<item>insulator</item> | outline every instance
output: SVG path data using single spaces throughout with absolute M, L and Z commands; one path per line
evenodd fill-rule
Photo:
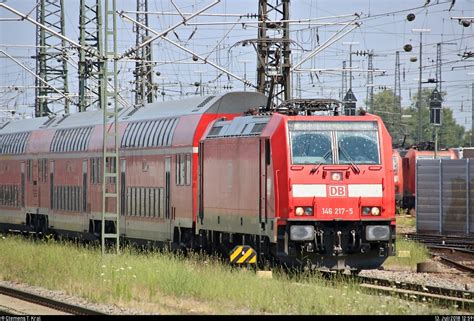
M 415 20 L 415 16 L 416 18 L 415 14 L 411 13 L 409 13 L 406 18 L 408 21 L 412 21 Z
M 417 57 L 416 56 L 412 56 L 411 58 L 410 56 L 410 61 L 412 62 L 416 62 L 417 61 Z
M 411 52 L 413 48 L 411 44 L 406 44 L 407 45 L 404 45 L 403 49 L 405 50 L 403 51 L 410 52 Z
M 469 27 L 471 25 L 471 21 L 467 20 L 462 20 L 461 22 L 464 27 Z

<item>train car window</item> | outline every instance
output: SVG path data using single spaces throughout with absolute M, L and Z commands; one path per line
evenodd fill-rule
M 330 122 L 305 121 L 294 121 L 288 123 L 291 147 L 292 164 L 380 164 L 380 156 L 378 134 L 378 126 L 377 122 Z
M 145 207 L 145 216 L 147 217 L 151 217 L 151 204 L 152 206 L 151 199 L 151 188 L 145 188 Z
M 140 188 L 140 216 L 146 217 L 146 188 Z
M 162 130 L 166 121 L 167 120 L 160 120 L 157 128 L 155 132 L 154 131 L 153 140 L 153 146 L 159 146 L 159 142 L 160 134 Z
M 32 173 L 32 160 L 27 160 L 27 181 L 29 182 L 31 181 Z
M 62 129 L 56 130 L 51 143 L 50 148 L 50 152 L 68 152 L 83 151 L 87 148 L 88 144 L 92 131 L 92 127 L 83 127 L 81 128 L 74 128 Z
M 348 164 L 352 163 L 361 164 L 379 164 L 380 162 L 379 158 L 378 137 L 378 131 L 362 131 L 358 132 L 348 131 L 341 131 L 337 133 L 337 138 L 339 161 L 340 164 Z
M 186 168 L 185 179 L 185 183 L 186 185 L 190 185 L 191 183 L 191 154 L 186 154 Z
M 164 140 L 165 134 L 167 131 L 169 127 L 170 123 L 170 119 L 166 119 L 164 123 L 159 134 L 158 146 L 164 146 Z
M 159 188 L 159 217 L 164 216 L 164 209 L 165 205 L 164 198 L 164 188 Z
M 157 127 L 158 129 L 159 122 L 160 121 L 157 120 L 153 121 L 151 128 L 150 126 L 150 130 L 147 134 L 146 141 L 146 146 L 151 147 L 149 146 L 153 146 L 154 136 L 155 134 L 156 136 Z
M 135 133 L 135 128 L 137 125 L 137 123 L 129 123 L 127 127 L 126 133 L 126 137 L 125 144 L 123 147 L 133 147 L 132 144 L 132 138 L 134 131 Z
M 130 210 L 129 214 L 132 216 L 136 215 L 135 214 L 135 188 L 131 187 L 133 188 L 130 188 Z
M 169 131 L 168 130 L 168 134 L 166 142 L 166 146 L 170 146 L 172 144 L 172 140 L 175 129 L 176 128 L 178 123 L 178 119 L 173 119 L 172 125 Z
M 212 128 L 207 136 L 215 136 L 219 135 L 219 133 L 223 127 L 224 126 L 216 126 L 212 127 Z
M 79 148 L 81 140 L 81 134 L 82 134 L 84 129 L 82 128 L 77 128 L 73 130 L 71 140 L 71 146 L 72 150 L 79 150 Z
M 30 134 L 30 132 L 20 132 L 22 133 L 17 133 L 0 135 L 0 154 L 21 154 L 25 152 L 26 144 Z
M 130 134 L 132 135 L 130 139 L 130 147 L 138 147 L 137 143 L 138 143 L 137 137 L 140 130 L 143 124 L 143 123 L 140 122 L 135 124 L 137 125 L 135 126 L 133 132 Z
M 333 155 L 331 145 L 331 133 L 327 132 L 309 132 L 305 131 L 303 132 L 291 132 L 290 135 L 292 148 L 291 148 L 293 164 L 318 164 L 333 163 Z
M 251 134 L 260 134 L 263 130 L 267 123 L 255 123 L 251 131 Z
M 141 134 L 139 146 L 146 147 L 148 147 L 146 143 L 147 143 L 147 139 L 149 135 L 150 128 L 153 126 L 153 122 L 151 121 L 147 122 L 146 122 L 143 130 Z

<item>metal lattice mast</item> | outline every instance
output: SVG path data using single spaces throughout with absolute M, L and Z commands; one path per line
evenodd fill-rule
M 101 104 L 103 112 L 103 150 L 102 165 L 103 169 L 102 192 L 102 217 L 101 232 L 102 253 L 105 253 L 105 241 L 108 239 L 115 241 L 115 247 L 117 254 L 119 251 L 120 223 L 120 202 L 119 177 L 118 173 L 119 169 L 119 142 L 118 119 L 118 99 L 117 58 L 117 43 L 116 0 L 105 0 L 104 25 L 104 38 L 102 56 L 102 67 L 100 75 Z
M 102 52 L 102 27 L 101 0 L 80 0 L 80 6 L 79 29 L 80 30 L 79 41 L 82 47 L 79 52 L 79 92 L 78 111 L 82 112 L 86 110 L 91 106 L 95 106 L 100 109 L 100 100 L 99 77 L 101 65 L 100 59 L 89 50 L 85 50 L 86 46 L 97 52 Z
M 341 101 L 345 95 L 345 94 L 347 90 L 347 76 L 346 65 L 346 61 L 343 61 L 342 64 L 342 86 L 341 91 L 342 89 L 341 97 Z
M 68 77 L 66 55 L 66 41 L 59 38 L 48 32 L 43 28 L 37 26 L 37 52 L 36 67 L 37 75 L 66 96 L 68 95 Z M 65 36 L 64 10 L 63 0 L 41 0 L 36 10 L 36 21 Z M 53 110 L 52 106 L 57 106 L 67 114 L 69 113 L 69 101 L 63 97 L 58 97 L 56 91 L 37 79 L 36 80 L 35 117 L 40 117 L 48 115 Z
M 155 96 L 155 88 L 153 84 L 153 75 L 152 54 L 152 44 L 150 43 L 137 50 L 137 60 L 135 70 L 135 102 L 136 106 L 141 106 L 147 103 L 153 103 Z M 137 0 L 137 9 L 136 20 L 148 28 L 148 14 L 140 13 L 148 11 L 148 0 Z M 135 24 L 136 28 L 136 43 L 137 47 L 142 43 L 149 39 L 149 31 L 139 24 Z
M 442 75 L 441 69 L 442 71 L 441 54 L 442 54 L 441 49 L 442 43 L 437 43 L 437 47 L 436 66 L 436 87 L 441 95 L 442 98 L 442 90 L 441 92 L 442 86 L 442 82 L 441 73 Z
M 368 103 L 369 108 L 370 112 L 375 114 L 375 112 L 373 102 L 374 89 L 373 80 L 373 75 L 374 71 L 373 66 L 373 58 L 374 54 L 372 49 L 368 54 L 368 68 L 367 83 L 367 87 L 366 100 Z
M 259 20 L 264 22 L 259 24 L 258 35 L 257 53 L 258 57 L 257 62 L 257 82 L 258 92 L 266 94 L 272 99 L 274 105 L 278 105 L 282 102 L 291 98 L 291 76 L 290 72 L 291 62 L 291 55 L 289 33 L 289 21 L 290 0 L 259 0 Z M 269 15 L 275 23 L 269 23 Z M 267 105 L 267 109 L 272 107 Z M 276 22 L 281 20 L 285 22 Z
M 395 75 L 394 92 L 393 90 L 394 98 L 393 96 L 394 108 L 396 110 L 398 110 L 401 121 L 402 112 L 401 107 L 401 92 L 400 71 L 400 62 L 399 51 L 396 51 L 395 68 Z

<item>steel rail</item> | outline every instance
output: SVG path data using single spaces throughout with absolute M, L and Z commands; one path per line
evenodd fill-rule
M 422 298 L 434 300 L 438 300 L 439 303 L 446 306 L 452 306 L 453 302 L 463 309 L 468 310 L 474 307 L 474 292 L 446 288 L 434 286 L 424 285 L 417 283 L 394 281 L 386 279 L 368 277 L 360 276 L 356 276 L 356 280 L 360 281 L 361 285 L 366 288 L 386 293 L 387 292 L 395 293 L 412 296 L 422 299 Z
M 468 266 L 453 260 L 447 257 L 435 254 L 435 256 L 439 257 L 440 259 L 453 265 L 457 267 L 458 269 L 466 271 L 472 274 L 474 274 L 474 268 Z
M 66 303 L 42 296 L 12 288 L 0 285 L 0 293 L 7 296 L 12 297 L 46 307 L 56 310 L 75 315 L 105 315 L 105 313 L 86 308 L 71 304 Z

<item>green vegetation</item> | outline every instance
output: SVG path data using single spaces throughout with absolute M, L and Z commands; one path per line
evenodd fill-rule
M 376 114 L 382 117 L 384 123 L 391 135 L 394 145 L 400 145 L 403 141 L 404 135 L 406 135 L 405 147 L 413 145 L 417 142 L 418 132 L 418 109 L 416 106 L 417 96 L 417 92 L 413 93 L 412 106 L 402 106 L 402 114 L 408 118 L 400 118 L 400 111 L 396 106 L 394 96 L 392 90 L 385 90 L 375 94 L 373 106 Z M 442 148 L 465 146 L 466 142 L 470 142 L 470 132 L 466 133 L 464 127 L 456 123 L 453 117 L 453 111 L 447 106 L 443 104 L 442 121 L 442 125 L 439 130 L 439 146 Z M 423 133 L 421 141 L 434 141 L 433 130 L 433 126 L 429 124 L 429 110 L 428 101 L 433 89 L 426 88 L 422 90 L 421 101 L 421 113 Z M 443 96 L 447 95 L 443 91 Z M 395 97 L 398 102 L 399 97 Z
M 396 241 L 396 245 L 397 255 L 389 258 L 384 262 L 384 267 L 390 267 L 392 268 L 399 267 L 413 271 L 416 271 L 416 263 L 427 261 L 430 257 L 428 249 L 424 245 L 414 241 L 405 240 L 399 236 Z
M 416 219 L 414 216 L 400 215 L 396 215 L 396 223 L 398 228 L 403 227 L 415 228 L 416 224 Z
M 292 277 L 282 272 L 274 272 L 272 279 L 257 278 L 253 270 L 242 268 L 231 268 L 215 259 L 196 255 L 185 257 L 168 253 L 140 252 L 130 248 L 123 249 L 121 256 L 107 255 L 102 257 L 98 248 L 50 240 L 35 241 L 9 236 L 0 238 L 0 279 L 20 282 L 66 292 L 96 302 L 114 304 L 123 307 L 136 307 L 151 313 L 256 314 L 268 313 L 287 314 L 425 314 L 429 313 L 444 314 L 451 312 L 417 303 L 404 301 L 398 298 L 367 295 L 358 285 L 343 281 L 331 284 L 314 273 L 303 273 Z

